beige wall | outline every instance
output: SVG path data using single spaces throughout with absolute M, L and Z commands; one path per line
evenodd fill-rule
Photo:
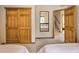
M 6 40 L 6 31 L 5 33 L 6 29 L 6 22 L 5 17 L 6 19 L 5 14 L 6 16 L 4 8 L 1 6 L 0 9 L 0 43 L 2 43 L 6 42 L 5 38 Z
M 36 17 L 36 19 L 35 25 L 36 23 L 35 28 L 36 37 L 53 37 L 53 10 L 57 10 L 62 9 L 69 7 L 70 6 L 63 6 L 51 5 L 37 5 L 35 6 L 35 10 L 36 14 L 35 12 L 36 16 L 35 19 Z M 40 25 L 39 21 L 40 17 L 40 11 L 49 11 L 49 32 L 40 32 Z
M 18 6 L 14 5 L 16 6 L 11 6 L 5 5 L 7 6 L 0 6 L 0 43 L 5 43 L 6 41 L 6 11 L 4 7 L 18 7 L 18 8 L 22 7 L 20 8 L 24 7 L 22 8 L 31 7 L 32 9 L 32 42 L 35 42 L 35 6 L 31 5 L 33 6 L 30 5 L 24 6 L 23 5 L 21 6 L 22 5 Z
M 77 7 L 77 41 L 79 44 L 79 5 L 75 7 Z

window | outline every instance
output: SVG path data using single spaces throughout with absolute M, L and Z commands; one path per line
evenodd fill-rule
M 49 12 L 47 11 L 40 11 L 40 32 L 48 32 L 49 30 Z

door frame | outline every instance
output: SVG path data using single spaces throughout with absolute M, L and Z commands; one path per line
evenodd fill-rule
M 54 16 L 54 12 L 59 11 L 66 10 L 64 9 L 59 9 L 57 10 L 53 10 L 53 36 L 55 39 L 55 31 L 54 33 L 55 29 L 54 30 L 55 27 L 55 21 Z

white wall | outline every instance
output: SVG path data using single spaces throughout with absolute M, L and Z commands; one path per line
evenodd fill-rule
M 19 6 L 14 5 L 16 6 L 13 6 L 9 5 L 11 6 L 7 5 L 5 6 L 0 6 L 0 43 L 5 43 L 6 41 L 6 11 L 4 7 L 19 7 L 17 8 L 22 7 L 20 8 L 24 7 L 22 8 L 31 7 L 32 9 L 32 42 L 35 42 L 35 6 L 31 5 L 26 5 L 28 6 L 22 5 L 23 6 L 19 5 L 21 6 L 17 5 Z
M 36 23 L 35 29 L 36 33 L 36 37 L 53 37 L 53 11 L 56 10 L 63 9 L 68 7 L 70 6 L 64 6 L 52 5 L 36 5 L 35 7 L 36 17 L 35 16 L 36 20 L 35 25 Z M 40 32 L 40 25 L 39 21 L 40 17 L 40 11 L 49 11 L 49 32 Z

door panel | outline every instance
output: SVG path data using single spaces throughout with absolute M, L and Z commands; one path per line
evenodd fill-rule
M 72 15 L 70 15 L 69 18 L 68 22 L 69 20 L 69 26 L 72 27 L 74 26 L 74 16 Z
M 65 9 L 65 42 L 68 43 L 75 43 L 76 41 L 76 22 L 75 15 L 76 17 L 75 11 L 76 13 L 75 9 L 75 6 L 74 6 L 72 7 L 71 7 L 67 9 Z
M 31 36 L 29 34 L 29 30 L 27 29 L 21 29 L 19 33 L 20 37 L 19 35 L 19 39 L 20 43 L 31 43 L 31 39 L 30 38 Z
M 8 20 L 7 24 L 8 28 L 17 28 L 17 17 L 13 16 L 9 16 L 8 14 L 7 22 Z
M 13 29 L 8 29 L 7 32 L 8 33 L 7 36 L 7 43 L 17 43 L 18 42 L 17 37 L 16 31 L 17 32 L 15 28 L 15 30 Z
M 17 32 L 16 34 L 17 30 L 17 9 L 6 9 L 7 14 L 6 12 L 7 19 L 6 22 L 7 22 L 6 25 L 6 42 L 9 43 L 14 43 L 18 42 L 17 37 Z
M 66 27 L 70 25 L 69 24 L 68 20 L 69 22 L 68 18 L 70 17 L 66 16 L 65 18 L 65 22 L 68 22 L 66 23 L 65 24 Z M 65 27 L 65 29 L 66 29 L 66 28 Z
M 31 10 L 30 8 L 27 9 L 19 9 L 19 18 L 18 25 L 19 35 L 20 39 L 19 37 L 20 43 L 31 43 L 31 39 L 28 38 L 31 38 L 31 12 L 30 14 Z

